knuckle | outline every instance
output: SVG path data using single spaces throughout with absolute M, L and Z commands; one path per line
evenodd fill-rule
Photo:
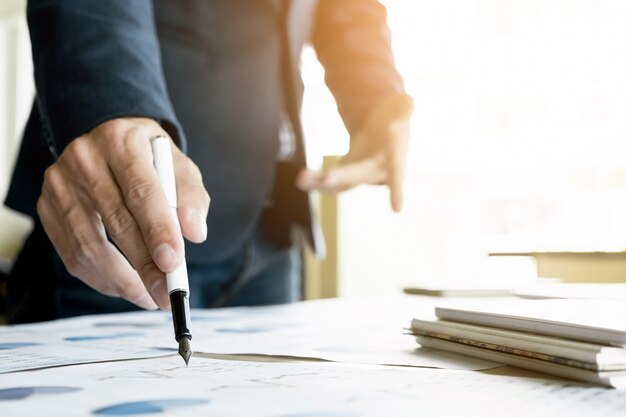
M 107 177 L 98 172 L 91 170 L 87 174 L 85 180 L 86 180 L 87 194 L 93 199 L 97 199 L 98 196 L 111 194 L 107 191 L 111 188 L 107 182 Z
M 179 201 L 181 205 L 190 205 L 201 210 L 206 213 L 209 206 L 211 202 L 211 198 L 209 194 L 206 189 L 202 186 L 189 186 L 185 187 L 180 187 L 179 190 Z
M 179 180 L 178 189 L 179 201 L 185 204 L 199 205 L 205 208 L 208 207 L 211 201 L 211 198 L 203 183 L 194 181 L 190 182 L 188 181 L 184 182 Z
M 122 236 L 128 234 L 134 227 L 134 220 L 132 216 L 125 206 L 120 206 L 108 212 L 103 214 L 103 221 L 105 224 L 107 231 L 113 236 Z
M 121 161 L 127 161 L 133 154 L 132 150 L 135 139 L 142 134 L 142 128 L 134 125 L 128 121 L 117 121 L 114 125 L 106 128 L 103 133 L 106 139 L 104 145 L 107 153 L 113 158 L 115 158 Z
M 74 256 L 79 265 L 91 265 L 95 259 L 97 259 L 102 248 L 102 242 L 96 237 L 84 233 L 75 234 Z
M 80 264 L 75 256 L 71 256 L 63 259 L 63 262 L 68 273 L 73 276 L 78 278 L 82 277 L 82 272 L 83 272 Z
M 86 136 L 82 136 L 75 139 L 68 144 L 64 152 L 70 158 L 79 160 L 83 158 L 86 153 L 89 152 L 89 140 Z
M 93 285 L 93 288 L 104 295 L 106 295 L 112 297 L 119 297 L 119 293 L 118 295 L 116 288 L 112 288 L 108 285 L 104 285 L 98 284 L 97 285 Z
M 107 140 L 112 140 L 114 141 L 121 138 L 124 138 L 129 131 L 133 128 L 133 123 L 123 118 L 116 118 L 103 123 L 98 127 L 99 134 L 107 138 Z
M 58 185 L 63 183 L 61 171 L 57 164 L 53 164 L 45 170 L 44 175 L 43 187 L 46 188 L 54 189 L 58 188 Z
M 209 194 L 203 189 L 200 195 L 200 209 L 201 207 L 203 213 L 207 214 L 211 203 L 211 199 Z
M 162 273 L 158 268 L 150 256 L 146 256 L 141 259 L 138 263 L 136 270 L 140 277 L 145 281 L 160 276 Z
M 113 297 L 117 297 L 118 296 L 115 291 L 107 282 L 96 278 L 92 275 L 86 273 L 84 277 L 78 276 L 78 278 L 93 289 L 102 294 Z
M 105 145 L 108 153 L 111 157 L 119 160 L 124 161 L 128 158 L 128 145 L 126 141 L 126 136 L 119 134 L 108 138 Z
M 146 231 L 146 240 L 148 247 L 153 248 L 162 243 L 166 243 L 173 247 L 176 247 L 176 236 L 173 232 L 172 228 L 168 227 L 169 225 L 161 223 L 156 222 L 149 225 Z
M 139 204 L 143 204 L 153 196 L 158 190 L 155 186 L 145 181 L 141 180 L 134 180 L 128 187 L 126 194 L 126 199 L 131 203 Z
M 187 158 L 189 162 L 189 174 L 192 178 L 201 182 L 202 182 L 202 174 L 200 169 L 199 168 L 191 159 Z
M 203 202 L 203 206 L 207 208 L 209 207 L 211 202 L 211 198 L 208 192 L 203 188 L 203 192 L 202 196 Z
M 125 280 L 121 281 L 115 282 L 110 290 L 112 292 L 117 296 L 127 299 L 132 298 L 137 292 L 137 283 L 133 280 Z
M 61 224 L 71 227 L 75 227 L 80 226 L 81 221 L 80 219 L 81 215 L 77 212 L 82 209 L 75 205 L 70 205 L 66 207 L 60 207 L 59 209 L 58 216 L 61 221 Z

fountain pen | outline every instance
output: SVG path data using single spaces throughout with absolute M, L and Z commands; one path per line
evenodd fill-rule
M 171 307 L 175 338 L 179 345 L 178 352 L 184 360 L 187 367 L 192 354 L 191 341 L 192 337 L 191 330 L 191 321 L 189 305 L 189 287 L 186 261 L 183 261 L 177 269 L 166 274 L 167 285 Z M 162 188 L 173 212 L 173 216 L 180 228 L 177 211 L 177 194 L 170 137 L 162 135 L 151 139 L 154 166 Z

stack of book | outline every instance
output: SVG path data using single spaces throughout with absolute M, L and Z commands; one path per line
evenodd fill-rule
M 626 301 L 614 300 L 500 300 L 479 305 L 452 307 L 436 307 L 435 312 L 437 319 L 412 319 L 411 330 L 421 346 L 454 352 L 567 378 L 619 388 L 626 388 Z

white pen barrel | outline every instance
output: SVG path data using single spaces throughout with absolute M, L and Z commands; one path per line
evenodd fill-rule
M 189 290 L 188 275 L 187 271 L 186 262 L 183 261 L 179 267 L 175 270 L 171 272 L 166 274 L 166 279 L 167 283 L 168 293 L 172 293 L 174 291 L 184 291 L 189 295 Z
M 177 206 L 177 197 L 175 176 L 171 146 L 171 142 L 169 138 L 165 136 L 159 136 L 152 139 L 151 140 L 153 155 L 154 166 L 158 176 L 162 188 L 170 206 L 176 208 Z
M 172 152 L 170 139 L 165 136 L 159 136 L 151 139 L 154 166 L 162 188 L 165 194 L 172 211 L 172 215 L 177 225 L 180 227 L 177 210 L 177 194 Z M 177 269 L 171 272 L 166 274 L 167 281 L 168 293 L 179 290 L 189 293 L 188 277 L 186 263 L 184 260 Z

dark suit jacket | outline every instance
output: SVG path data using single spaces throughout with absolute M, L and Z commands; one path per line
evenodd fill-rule
M 370 106 L 382 97 L 403 92 L 403 82 L 394 67 L 384 8 L 375 0 L 176 0 L 29 0 L 27 14 L 32 44 L 37 96 L 26 128 L 10 188 L 5 203 L 10 207 L 36 218 L 36 202 L 39 196 L 44 172 L 70 141 L 107 120 L 123 116 L 145 116 L 161 121 L 162 125 L 199 166 L 212 201 L 208 222 L 210 239 L 203 245 L 188 248 L 188 258 L 201 261 L 221 259 L 236 250 L 252 233 L 272 186 L 281 109 L 300 105 L 303 88 L 298 72 L 299 57 L 304 44 L 311 40 L 326 71 L 326 81 L 336 98 L 339 110 L 349 131 L 355 132 Z M 267 56 L 281 56 L 289 62 L 286 75 L 279 62 L 267 60 Z M 240 37 L 259 40 L 255 47 L 241 48 Z M 249 100 L 257 100 L 254 107 L 249 106 Z

